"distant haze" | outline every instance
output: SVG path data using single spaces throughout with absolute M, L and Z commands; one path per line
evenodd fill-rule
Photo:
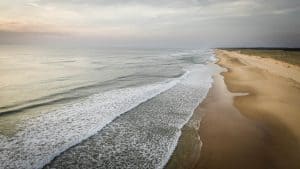
M 60 44 L 64 43 L 69 44 L 111 46 L 170 47 L 260 47 L 300 47 L 300 0 L 159 0 L 64 0 L 0 0 L 0 44 L 9 44 L 40 43 Z

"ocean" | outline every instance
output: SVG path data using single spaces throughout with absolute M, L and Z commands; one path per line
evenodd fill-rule
M 1 45 L 0 51 L 0 168 L 12 169 L 17 168 L 29 169 L 34 168 L 115 168 L 164 168 L 176 146 L 181 133 L 181 128 L 185 125 L 192 115 L 194 110 L 206 96 L 213 80 L 212 76 L 215 71 L 212 64 L 215 60 L 213 49 L 164 49 L 75 47 L 8 45 Z

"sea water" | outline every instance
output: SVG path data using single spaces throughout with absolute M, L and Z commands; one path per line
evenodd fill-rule
M 0 46 L 0 71 L 1 79 L 0 86 L 1 90 L 0 95 L 0 168 L 141 168 L 163 168 L 168 161 L 177 144 L 183 125 L 188 121 L 197 105 L 204 99 L 211 85 L 214 71 L 210 64 L 214 59 L 213 51 L 209 49 L 154 49 L 100 48 L 33 46 Z

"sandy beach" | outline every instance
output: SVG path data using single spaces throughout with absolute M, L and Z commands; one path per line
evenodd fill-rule
M 300 97 L 299 78 L 300 74 L 299 67 L 271 59 L 266 59 L 244 55 L 238 53 L 219 50 L 215 52 L 220 60 L 218 64 L 228 69 L 228 72 L 222 73 L 226 85 L 229 91 L 235 93 L 248 93 L 248 95 L 233 97 L 233 108 L 230 103 L 224 103 L 224 100 L 229 100 L 230 95 L 223 87 L 223 92 L 218 91 L 221 89 L 211 89 L 212 95 L 203 103 L 203 107 L 208 109 L 202 121 L 199 132 L 203 143 L 203 148 L 201 152 L 201 157 L 197 168 L 276 168 L 300 168 L 300 123 L 300 108 L 299 103 Z
M 166 168 L 186 168 L 209 169 L 264 169 L 268 168 L 281 169 L 293 169 L 300 168 L 300 123 L 300 108 L 299 104 L 300 96 L 300 91 L 299 78 L 300 72 L 298 66 L 293 65 L 269 58 L 261 58 L 257 56 L 250 56 L 234 52 L 220 50 L 216 50 L 216 54 L 219 59 L 217 64 L 225 68 L 214 76 L 214 83 L 207 97 L 199 106 L 195 111 L 193 118 L 201 118 L 201 124 L 198 129 L 192 129 L 191 125 L 187 124 L 174 155 Z M 197 131 L 201 141 L 198 145 L 191 137 L 186 137 L 187 133 L 192 133 Z M 189 153 L 193 146 L 196 153 Z M 200 144 L 201 150 L 197 150 Z
M 164 0 L 160 1 L 146 0 L 23 0 L 18 1 L 0 0 L 0 169 L 300 169 L 300 0 Z

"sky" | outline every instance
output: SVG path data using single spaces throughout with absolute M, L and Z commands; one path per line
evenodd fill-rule
M 0 44 L 29 43 L 61 43 L 94 44 L 106 46 L 144 46 L 167 47 L 196 47 L 200 46 L 205 47 L 300 47 L 300 0 L 0 0 Z

